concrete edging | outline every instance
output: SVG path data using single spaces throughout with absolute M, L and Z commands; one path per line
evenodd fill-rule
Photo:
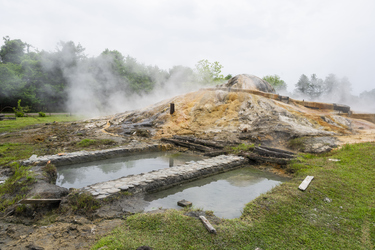
M 121 147 L 110 149 L 91 151 L 81 151 L 77 152 L 67 153 L 52 155 L 47 155 L 38 157 L 35 155 L 31 156 L 28 160 L 22 161 L 21 164 L 25 166 L 37 164 L 42 165 L 47 164 L 48 160 L 49 161 L 56 166 L 68 165 L 87 162 L 120 157 L 131 155 L 135 153 L 154 152 L 161 151 L 167 147 L 161 144 L 154 144 L 152 145 L 147 145 L 135 147 L 133 146 L 125 147 Z

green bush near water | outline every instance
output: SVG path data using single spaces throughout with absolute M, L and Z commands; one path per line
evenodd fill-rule
M 101 206 L 99 201 L 96 199 L 89 193 L 81 192 L 83 193 L 76 192 L 74 192 L 68 195 L 68 203 L 74 212 L 78 213 L 79 214 L 86 214 L 94 212 L 97 209 Z

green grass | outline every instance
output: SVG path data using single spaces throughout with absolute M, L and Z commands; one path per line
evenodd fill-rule
M 38 151 L 38 146 L 33 144 L 10 143 L 2 143 L 4 144 L 0 144 L 0 166 L 2 166 L 14 161 L 22 159 L 26 159 L 30 157 L 33 154 Z
M 230 153 L 237 154 L 241 152 L 242 151 L 250 151 L 254 149 L 255 145 L 253 144 L 246 144 L 242 143 L 235 147 L 227 147 L 226 150 L 229 154 Z
M 70 193 L 68 197 L 68 203 L 72 209 L 75 213 L 84 214 L 92 213 L 93 212 L 100 207 L 100 201 L 94 198 L 91 194 L 83 192 L 81 193 L 77 191 L 77 192 Z
M 138 214 L 128 217 L 122 226 L 97 242 L 93 249 L 98 249 L 106 245 L 106 249 L 134 249 L 143 245 L 148 245 L 156 249 L 254 249 L 258 247 L 262 249 L 374 249 L 375 242 L 375 143 L 365 143 L 345 146 L 341 149 L 321 156 L 306 155 L 297 162 L 288 166 L 296 171 L 293 179 L 262 195 L 244 207 L 242 218 L 226 220 L 219 224 L 213 224 L 217 231 L 217 235 L 209 234 L 199 220 L 184 215 L 182 211 L 173 210 L 163 214 Z M 314 175 L 314 179 L 306 191 L 297 190 L 299 185 L 307 175 Z M 338 162 L 329 161 L 330 158 L 339 159 Z
M 100 140 L 92 139 L 88 139 L 86 138 L 77 143 L 77 146 L 82 147 L 88 147 L 94 145 L 114 145 L 117 143 L 113 140 L 109 139 L 98 139 Z
M 67 122 L 76 121 L 81 119 L 84 117 L 77 116 L 57 115 L 53 115 L 51 116 L 41 117 L 37 116 L 21 117 L 17 117 L 17 119 L 15 120 L 6 120 L 0 121 L 0 133 L 8 132 L 12 132 L 23 128 L 29 126 L 37 124 L 49 123 L 56 122 Z
M 29 191 L 30 187 L 36 180 L 33 175 L 33 173 L 29 171 L 30 167 L 21 166 L 17 163 L 13 163 L 11 167 L 14 174 L 10 177 L 2 184 L 0 184 L 0 213 L 9 206 L 14 204 L 16 202 L 25 197 L 26 193 Z

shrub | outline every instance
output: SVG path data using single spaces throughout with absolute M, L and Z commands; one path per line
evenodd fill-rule
M 305 138 L 303 137 L 299 137 L 301 138 L 295 138 L 290 140 L 288 143 L 289 148 L 291 148 L 295 150 L 299 150 L 301 151 L 305 150 Z
M 25 113 L 29 112 L 30 110 L 31 109 L 27 106 L 22 107 L 21 104 L 21 99 L 18 100 L 17 108 L 15 107 L 13 107 L 13 111 L 15 112 L 16 117 L 23 117 Z
M 53 163 L 52 165 L 49 161 L 42 169 L 45 173 L 45 174 L 49 179 L 51 184 L 55 184 L 56 183 L 57 175 L 57 169 Z
M 255 145 L 253 144 L 247 144 L 241 143 L 243 144 L 240 144 L 236 147 L 232 147 L 226 148 L 226 150 L 228 153 L 232 153 L 237 154 L 241 152 L 242 151 L 252 151 L 254 149 Z
M 47 115 L 43 112 L 39 112 L 38 115 L 39 113 L 39 117 L 45 117 Z
M 75 211 L 76 213 L 83 214 L 91 213 L 93 212 L 101 206 L 99 201 L 96 199 L 90 194 L 85 192 L 81 193 L 75 191 L 68 196 L 68 203 L 74 212 Z
M 92 139 L 84 139 L 77 143 L 78 146 L 83 147 L 88 147 L 88 146 L 96 144 L 97 141 Z
M 15 114 L 16 117 L 24 117 L 24 113 L 22 112 L 20 112 L 16 111 Z

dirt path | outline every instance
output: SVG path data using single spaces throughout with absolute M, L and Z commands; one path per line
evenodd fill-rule
M 42 249 L 46 250 L 53 249 L 88 249 L 99 239 L 123 223 L 121 219 L 104 220 L 90 221 L 83 217 L 77 216 L 67 217 L 64 216 L 57 218 L 56 222 L 45 226 L 37 225 L 31 225 L 29 226 L 16 223 L 12 223 L 0 222 L 0 227 L 3 229 L 0 233 L 0 245 L 1 249 Z

